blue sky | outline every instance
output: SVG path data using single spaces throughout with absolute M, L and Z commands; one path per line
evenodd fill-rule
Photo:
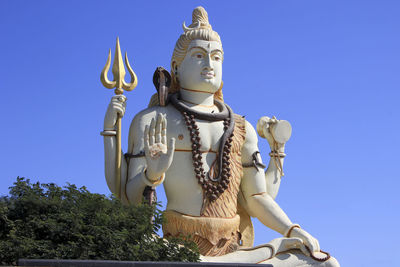
M 123 122 L 123 148 L 126 152 L 128 128 L 133 116 L 147 105 L 149 98 L 155 91 L 151 81 L 156 66 L 169 67 L 169 61 L 183 21 L 190 22 L 192 9 L 201 4 L 208 10 L 211 25 L 221 36 L 225 54 L 223 74 L 225 100 L 235 112 L 244 115 L 254 126 L 261 116 L 274 116 L 291 121 L 293 132 L 286 148 L 285 174 L 277 200 L 290 218 L 319 239 L 322 249 L 336 256 L 343 266 L 396 266 L 394 258 L 400 248 L 399 211 L 399 143 L 400 55 L 400 5 L 398 1 L 377 0 L 373 1 L 307 0 L 279 1 L 35 1 L 2 0 L 0 4 L 0 80 L 1 100 L 0 163 L 1 169 L 0 194 L 6 194 L 17 176 L 64 185 L 68 182 L 87 187 L 93 192 L 108 194 L 103 172 L 102 124 L 105 111 L 113 92 L 104 88 L 99 81 L 100 72 L 105 63 L 109 47 L 114 49 L 116 36 L 120 36 L 121 48 L 128 51 L 130 62 L 139 79 L 139 86 L 128 94 L 128 107 Z M 264 243 L 279 235 L 256 222 L 256 244 Z M 259 144 L 264 161 L 268 160 L 269 146 L 261 138 Z M 165 202 L 162 190 L 158 190 L 161 199 Z

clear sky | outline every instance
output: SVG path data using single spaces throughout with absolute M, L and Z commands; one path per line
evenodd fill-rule
M 182 21 L 190 25 L 192 9 L 202 4 L 208 12 L 211 25 L 221 36 L 225 53 L 223 79 L 225 100 L 235 112 L 244 115 L 254 126 L 261 116 L 276 116 L 291 122 L 294 131 L 286 147 L 285 174 L 277 200 L 290 218 L 319 239 L 322 249 L 330 252 L 345 266 L 396 266 L 395 258 L 400 248 L 399 152 L 400 46 L 400 1 L 367 0 L 219 1 L 33 1 L 1 0 L 0 5 L 0 78 L 2 126 L 0 132 L 0 194 L 6 194 L 17 176 L 64 185 L 68 182 L 87 187 L 92 192 L 109 194 L 103 174 L 103 141 L 99 133 L 102 129 L 104 113 L 113 91 L 104 88 L 98 79 L 110 48 L 114 49 L 116 36 L 120 37 L 122 51 L 127 50 L 131 64 L 139 79 L 139 86 L 128 94 L 128 107 L 123 122 L 123 148 L 126 152 L 129 124 L 136 113 L 147 106 L 149 98 L 155 91 L 151 81 L 156 66 L 168 67 L 175 42 L 182 32 Z M 279 235 L 256 222 L 256 244 L 264 243 Z M 259 144 L 264 162 L 269 161 L 267 140 L 260 139 Z M 165 203 L 162 190 L 158 190 L 161 199 Z

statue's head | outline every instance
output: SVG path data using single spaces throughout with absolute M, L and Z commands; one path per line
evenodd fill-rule
M 208 19 L 208 15 L 203 7 L 198 7 L 194 9 L 192 17 L 192 24 L 187 27 L 183 22 L 184 33 L 178 39 L 175 46 L 171 61 L 171 73 L 173 80 L 171 88 L 171 92 L 175 92 L 182 88 L 190 89 L 207 92 L 214 93 L 217 99 L 222 100 L 222 69 L 223 53 L 221 40 L 217 32 L 213 31 Z

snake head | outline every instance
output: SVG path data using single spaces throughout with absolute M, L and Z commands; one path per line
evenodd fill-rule
M 153 78 L 153 83 L 158 93 L 158 97 L 160 105 L 161 106 L 165 106 L 167 101 L 168 94 L 169 88 L 170 88 L 172 79 L 170 74 L 167 70 L 162 67 L 157 67 L 154 73 Z

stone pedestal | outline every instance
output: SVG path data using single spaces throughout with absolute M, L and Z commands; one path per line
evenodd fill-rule
M 255 267 L 260 265 L 252 264 L 226 263 L 204 263 L 200 262 L 196 263 L 186 262 L 155 262 L 121 261 L 95 260 L 54 260 L 32 259 L 20 259 L 18 262 L 18 266 L 32 266 L 43 267 L 47 266 L 58 267 Z M 262 265 L 264 266 L 268 266 L 272 267 L 272 265 Z

